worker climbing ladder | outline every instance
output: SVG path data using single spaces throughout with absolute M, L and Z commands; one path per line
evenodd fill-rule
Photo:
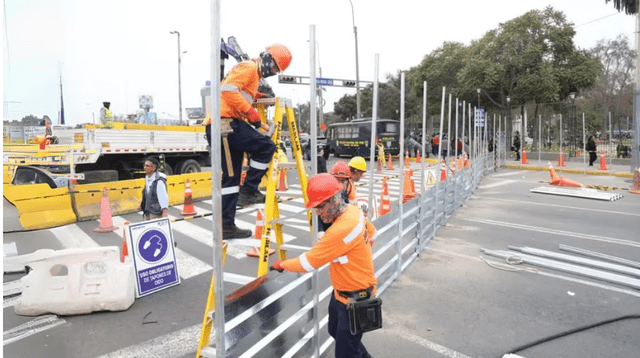
M 278 256 L 280 260 L 286 259 L 286 253 L 282 246 L 284 244 L 282 228 L 282 222 L 278 221 L 280 214 L 276 193 L 276 187 L 278 183 L 278 154 L 276 150 L 266 173 L 267 179 L 265 209 L 266 218 L 260 245 L 258 271 L 258 277 L 265 275 L 268 271 L 269 255 L 271 244 L 271 231 L 275 232 Z M 309 201 L 306 193 L 307 183 L 307 177 L 303 160 L 301 147 L 293 108 L 290 100 L 279 98 L 257 100 L 254 105 L 262 120 L 263 124 L 267 124 L 267 106 L 275 106 L 274 116 L 272 125 L 273 129 L 272 139 L 278 149 L 282 131 L 283 115 L 286 115 L 287 122 L 289 127 L 293 152 L 305 204 Z M 212 277 L 202 325 L 196 358 L 215 356 L 215 348 L 209 345 L 215 307 L 214 277 Z M 223 265 L 226 257 L 227 244 L 223 243 Z M 311 211 L 307 211 L 307 220 L 311 220 Z
M 278 170 L 279 164 L 277 150 L 273 156 L 266 174 L 267 176 L 265 211 L 266 218 L 261 241 L 257 277 L 263 276 L 268 272 L 269 260 L 269 253 L 271 246 L 271 233 L 274 231 L 277 248 L 278 258 L 282 260 L 286 259 L 286 252 L 282 247 L 284 243 L 282 228 L 283 224 L 280 220 L 280 214 L 276 192 L 278 181 Z M 304 203 L 308 202 L 307 193 L 307 178 L 299 136 L 293 108 L 290 100 L 281 98 L 259 99 L 256 104 L 256 108 L 264 123 L 268 121 L 266 107 L 274 105 L 273 129 L 272 140 L 279 149 L 282 131 L 283 116 L 286 115 L 290 136 L 293 154 L 299 177 Z M 311 221 L 311 211 L 307 211 L 307 221 Z

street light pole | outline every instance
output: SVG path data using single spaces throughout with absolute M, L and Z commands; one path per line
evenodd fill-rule
M 506 121 L 505 130 L 507 133 L 506 137 L 507 141 L 507 143 L 505 143 L 505 147 L 509 147 L 510 148 L 512 142 L 511 141 L 511 133 L 512 135 L 510 116 L 510 102 L 511 98 L 508 96 L 506 97 L 507 105 L 507 116 Z
M 170 34 L 177 34 L 178 46 L 178 78 L 179 100 L 179 116 L 180 124 L 183 124 L 182 107 L 181 86 L 181 53 L 182 55 L 180 48 L 180 33 L 177 31 L 171 31 Z
M 570 158 L 572 155 L 576 156 L 577 143 L 576 134 L 577 130 L 576 121 L 577 120 L 576 116 L 575 97 L 575 93 L 571 91 L 570 96 L 570 97 L 572 101 L 571 122 L 571 139 L 570 141 L 571 145 L 571 149 L 569 154 Z
M 355 24 L 355 20 L 354 13 L 353 4 L 351 0 L 349 0 L 351 5 L 353 26 L 355 39 L 355 45 L 356 67 L 356 93 L 357 111 L 356 118 L 361 118 L 361 106 L 359 86 L 359 68 L 358 51 L 357 28 Z

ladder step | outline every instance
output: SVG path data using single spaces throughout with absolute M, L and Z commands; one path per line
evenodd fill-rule
M 214 347 L 208 346 L 203 348 L 202 347 L 200 354 L 201 357 L 210 358 L 215 358 L 216 356 L 216 350 Z

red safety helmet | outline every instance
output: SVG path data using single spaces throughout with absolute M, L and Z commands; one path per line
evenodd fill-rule
M 331 173 L 334 177 L 342 179 L 346 179 L 350 178 L 351 174 L 351 171 L 348 164 L 343 161 L 338 161 L 331 169 Z
M 306 204 L 306 208 L 314 208 L 338 193 L 342 191 L 342 185 L 330 174 L 326 173 L 323 173 L 312 176 L 308 181 L 307 190 L 308 203 Z
M 289 66 L 292 59 L 292 56 L 288 48 L 283 45 L 279 44 L 274 44 L 266 48 L 267 51 L 271 56 L 275 62 L 280 72 L 284 72 Z

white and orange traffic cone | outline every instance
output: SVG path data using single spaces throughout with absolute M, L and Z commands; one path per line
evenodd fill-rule
M 281 168 L 279 168 L 279 178 L 277 190 L 280 191 L 286 191 L 288 188 L 288 186 L 286 182 L 286 170 Z
M 635 194 L 640 194 L 640 169 L 636 169 L 634 176 L 632 187 L 629 190 L 630 193 Z
M 451 166 L 450 165 L 451 174 L 455 174 L 457 169 L 456 164 L 455 158 L 453 158 L 455 159 L 450 162 Z
M 579 183 L 572 180 L 568 179 L 563 176 L 557 181 L 553 185 L 563 186 L 576 187 L 583 187 L 583 185 Z
M 409 152 L 410 151 L 406 150 L 405 155 L 405 168 L 408 169 L 410 168 L 410 161 Z
M 529 164 L 527 157 L 526 151 L 526 147 L 523 147 L 522 150 L 521 164 Z
M 465 168 L 469 166 L 468 156 L 467 153 L 464 153 L 464 166 Z
M 606 159 L 604 155 L 604 151 L 601 151 L 600 164 L 599 170 L 606 170 L 610 169 L 608 168 L 606 163 Z
M 114 226 L 112 216 L 110 205 L 108 197 L 108 191 L 107 187 L 103 187 L 103 193 L 101 203 L 100 224 L 99 228 L 94 229 L 94 232 L 98 232 L 102 233 L 111 232 L 118 229 L 118 227 Z
M 421 163 L 422 161 L 420 154 L 420 152 L 421 151 L 417 150 L 416 155 L 416 163 Z
M 565 160 L 564 155 L 562 151 L 562 149 L 559 154 L 558 159 L 557 166 L 560 167 L 565 167 Z
M 192 216 L 197 214 L 194 207 L 193 203 L 192 192 L 190 181 L 191 180 L 187 178 L 185 184 L 185 192 L 184 196 L 185 196 L 184 202 L 183 209 L 181 212 L 182 217 L 183 216 Z
M 414 188 L 413 189 L 414 186 L 411 181 L 411 173 L 410 169 L 405 169 L 404 181 L 403 186 L 403 203 L 405 203 L 410 200 L 414 198 L 415 198 L 416 194 Z
M 394 168 L 392 162 L 392 157 L 390 153 L 389 153 L 388 157 L 388 161 L 387 170 L 394 170 Z
M 256 216 L 256 227 L 254 233 L 254 239 L 259 240 L 259 244 L 261 244 L 263 232 L 263 228 L 266 223 L 265 220 L 265 215 L 263 209 L 258 209 Z M 247 252 L 246 255 L 250 257 L 260 257 L 260 253 L 259 248 L 254 246 L 251 251 Z M 270 255 L 274 254 L 276 250 L 270 249 L 269 254 Z
M 385 176 L 383 179 L 382 185 L 382 189 L 380 205 L 379 214 L 378 216 L 382 216 L 390 212 L 390 199 L 388 187 L 388 178 Z
M 129 222 L 124 222 L 123 231 L 123 241 L 121 247 L 121 262 L 124 263 L 125 259 L 128 255 L 128 247 L 126 237 L 126 227 L 131 223 Z
M 376 173 L 381 174 L 382 172 L 382 163 L 381 158 L 379 155 L 378 157 L 376 169 Z
M 446 180 L 447 176 L 447 171 L 446 164 L 444 159 L 442 159 L 441 171 L 440 176 L 440 180 L 441 182 Z
M 560 179 L 555 171 L 555 170 L 550 162 L 548 162 L 548 166 L 551 177 L 551 179 L 550 184 L 555 185 Z
M 461 170 L 464 168 L 464 161 L 461 154 L 460 156 L 459 154 L 458 159 L 457 167 L 460 171 Z

